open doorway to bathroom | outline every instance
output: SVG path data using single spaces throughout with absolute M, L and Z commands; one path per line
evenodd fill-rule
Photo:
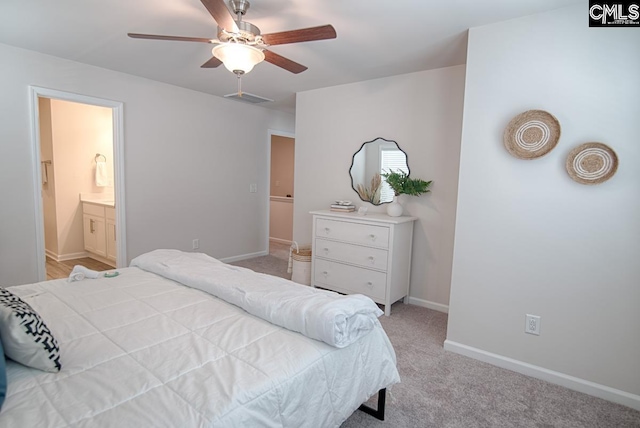
M 76 263 L 100 271 L 112 269 L 116 264 L 115 233 L 116 227 L 115 218 L 113 176 L 113 125 L 111 108 L 43 97 L 38 97 L 40 136 L 40 152 L 42 168 L 42 205 L 43 213 L 47 280 L 67 277 Z
M 82 265 L 90 269 L 101 271 L 124 265 L 123 207 L 124 199 L 122 194 L 121 135 L 121 104 L 109 101 L 32 87 L 34 150 L 34 161 L 37 165 L 35 177 L 39 190 L 36 194 L 37 219 L 41 219 L 38 229 L 39 270 L 41 280 L 68 277 L 74 265 Z
M 295 140 L 294 135 L 270 133 L 270 190 L 269 213 L 269 253 L 273 256 L 288 260 L 290 248 L 293 238 L 294 174 L 295 152 Z

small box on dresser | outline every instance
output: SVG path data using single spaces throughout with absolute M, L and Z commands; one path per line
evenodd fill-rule
M 312 286 L 331 290 L 347 294 L 362 294 L 385 306 L 385 315 L 390 315 L 391 304 L 403 298 L 407 301 L 409 290 L 413 229 L 413 224 L 416 218 L 407 216 L 392 217 L 379 213 L 371 213 L 365 216 L 354 213 L 338 213 L 327 210 L 310 212 L 313 216 Z

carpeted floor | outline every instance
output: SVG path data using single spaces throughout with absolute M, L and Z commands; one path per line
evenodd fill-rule
M 409 427 L 523 427 L 619 427 L 640 428 L 640 412 L 635 410 L 497 367 L 444 350 L 443 343 L 446 337 L 447 314 L 411 305 L 395 303 L 390 317 L 381 316 L 380 320 L 396 351 L 399 370 L 402 382 L 388 390 L 385 422 L 379 421 L 358 410 L 342 424 L 342 428 Z M 287 260 L 272 247 L 271 255 L 234 263 L 254 270 L 287 278 Z
M 392 308 L 392 316 L 379 318 L 396 351 L 402 383 L 393 387 L 387 397 L 387 414 L 385 422 L 378 421 L 361 412 L 356 412 L 343 424 L 341 428 L 368 427 L 550 427 L 640 427 L 640 412 L 632 409 L 507 370 L 444 350 L 442 346 L 446 336 L 447 314 L 411 305 L 396 303 Z
M 289 245 L 285 244 L 271 242 L 270 245 L 269 255 L 254 258 L 231 263 L 234 265 L 248 268 L 255 271 L 272 275 L 288 279 L 291 279 L 291 274 L 287 273 L 289 253 Z

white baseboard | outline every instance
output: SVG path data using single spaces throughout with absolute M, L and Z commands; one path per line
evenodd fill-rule
M 58 258 L 57 254 L 49 250 L 45 249 L 45 256 L 50 258 L 56 261 L 59 261 Z
M 561 373 L 520 361 L 448 340 L 444 341 L 444 349 L 453 352 L 478 360 L 503 368 L 546 381 L 580 392 L 630 407 L 640 411 L 640 396 L 586 380 Z
M 262 256 L 268 255 L 269 254 L 268 250 L 264 250 L 264 251 L 235 256 L 219 259 L 221 261 L 225 263 L 230 263 L 238 261 L 252 258 Z
M 60 255 L 59 254 L 58 261 L 64 261 L 76 259 L 81 258 L 89 257 L 89 253 L 87 252 L 80 252 L 76 253 L 72 253 Z
M 272 242 L 282 243 L 285 244 L 290 245 L 294 242 L 293 241 L 277 238 L 273 237 L 269 237 L 269 241 Z
M 449 306 L 417 298 L 413 297 L 409 297 L 409 304 L 410 304 L 434 310 L 445 313 L 449 313 Z
M 60 255 L 55 253 L 52 251 L 45 249 L 45 252 L 46 256 L 58 262 L 88 257 L 90 253 L 84 252 L 83 252 L 64 254 Z

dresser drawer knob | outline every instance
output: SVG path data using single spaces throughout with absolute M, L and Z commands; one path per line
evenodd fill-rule
M 326 234 L 328 235 L 330 233 L 330 229 L 329 227 L 325 227 L 324 229 Z
M 370 281 L 369 281 L 366 283 L 367 287 L 368 287 L 372 289 L 373 287 L 373 283 Z
M 323 275 L 326 277 L 327 275 L 328 277 L 328 272 L 327 271 L 323 271 L 322 274 Z
M 329 253 L 329 248 L 326 248 L 326 246 L 323 250 L 325 254 L 325 255 Z
M 375 261 L 375 257 L 373 256 L 369 256 L 368 259 L 371 263 L 372 265 Z
M 372 234 L 370 234 L 369 237 L 372 241 L 375 241 L 376 239 L 376 235 Z

